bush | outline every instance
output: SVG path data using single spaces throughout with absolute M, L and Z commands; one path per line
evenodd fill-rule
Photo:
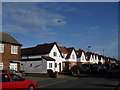
M 47 72 L 49 76 L 49 77 L 56 78 L 57 78 L 58 74 L 58 72 L 53 72 L 53 70 L 49 69 L 48 68 Z

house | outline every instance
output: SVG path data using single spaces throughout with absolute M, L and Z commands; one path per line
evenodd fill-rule
M 63 57 L 62 62 L 63 67 L 62 65 L 63 69 L 64 69 L 69 66 L 67 65 L 66 64 L 66 57 L 68 53 L 67 48 L 65 47 L 59 46 L 59 49 Z
M 19 68 L 21 56 L 21 48 L 22 44 L 21 44 L 14 38 L 9 34 L 1 32 L 0 33 L 0 56 L 1 54 L 0 61 L 0 69 L 7 69 L 7 70 L 11 69 L 19 71 Z
M 72 47 L 68 48 L 59 46 L 60 51 L 62 54 L 64 58 L 63 61 L 63 67 L 67 69 L 71 69 L 72 66 L 77 65 L 78 61 L 77 63 L 77 55 L 75 50 L 74 47 Z
M 32 58 L 22 59 L 21 62 L 21 70 L 25 71 L 25 73 L 47 73 L 47 69 L 49 68 L 46 68 L 50 66 L 47 66 L 48 61 L 49 62 L 52 62 L 52 60 L 54 64 L 55 59 L 51 58 L 48 56 L 43 56 L 40 58 Z M 49 65 L 49 64 L 48 63 L 48 65 Z
M 99 54 L 94 53 L 94 57 L 95 55 L 94 59 L 94 63 L 97 64 L 98 64 L 99 60 Z
M 85 55 L 86 55 L 86 59 L 88 62 L 88 64 L 94 64 L 94 54 L 91 52 L 86 52 Z
M 41 65 L 42 62 L 47 63 L 40 66 L 42 67 L 38 67 L 41 68 L 45 65 L 47 66 L 43 67 L 48 69 L 46 70 L 50 69 L 54 71 L 55 73 L 55 71 L 60 72 L 62 71 L 62 58 L 63 60 L 62 54 L 61 54 L 59 49 L 58 47 L 58 43 L 56 42 L 52 43 L 46 43 L 35 46 L 36 47 L 24 48 L 22 50 L 22 57 L 21 61 L 23 65 L 20 67 L 22 67 L 21 70 L 25 64 L 28 63 L 26 67 L 23 68 L 25 69 L 23 70 L 28 71 L 29 68 L 30 70 L 29 66 L 31 66 L 32 70 L 31 68 L 31 71 L 29 71 L 29 73 L 36 72 L 33 70 L 37 69 L 33 67 L 37 66 L 38 62 L 37 64 L 38 61 Z M 33 59 L 32 61 L 31 63 L 31 59 Z M 40 73 L 40 71 L 37 72 Z M 34 62 L 34 66 L 33 64 Z
M 85 64 L 89 62 L 86 60 L 86 58 L 85 51 L 81 49 L 77 50 L 76 49 L 77 57 L 77 61 L 82 64 Z
M 105 59 L 103 55 L 99 55 L 98 57 L 99 61 L 99 63 L 104 64 L 105 64 Z

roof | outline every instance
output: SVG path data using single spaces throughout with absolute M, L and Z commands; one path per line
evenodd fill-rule
M 87 56 L 87 60 L 90 60 L 90 56 L 93 54 L 90 52 L 86 52 L 85 55 Z
M 59 46 L 59 48 L 60 52 L 65 53 L 67 54 L 68 52 L 66 47 Z
M 29 55 L 42 54 L 49 54 L 55 43 L 44 43 L 46 44 L 41 44 L 34 47 L 27 48 L 21 49 L 21 54 L 24 55 Z
M 76 49 L 77 57 L 78 58 L 80 58 L 82 54 L 82 52 L 85 53 L 85 51 L 81 49 L 77 50 Z
M 48 43 L 40 44 L 34 47 L 26 48 L 22 48 L 21 51 L 21 55 L 33 55 L 42 54 L 40 55 L 45 54 L 49 54 L 55 44 L 57 46 L 58 50 L 59 51 L 61 56 L 63 57 L 60 51 L 56 42 L 52 42 L 54 43 Z
M 74 49 L 74 47 L 70 47 L 72 48 L 66 48 L 68 52 L 67 57 L 66 55 L 66 59 L 70 58 L 70 56 L 72 52 Z
M 0 42 L 4 43 L 8 43 L 18 45 L 22 46 L 22 44 L 21 44 L 14 38 L 9 34 L 2 32 L 0 32 Z
M 56 60 L 48 56 L 43 56 L 41 57 L 47 61 L 54 61 Z

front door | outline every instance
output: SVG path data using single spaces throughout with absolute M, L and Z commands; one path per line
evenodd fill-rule
M 59 72 L 61 72 L 61 63 L 59 63 Z
M 16 70 L 17 72 L 17 63 L 10 63 L 10 69 L 12 70 Z

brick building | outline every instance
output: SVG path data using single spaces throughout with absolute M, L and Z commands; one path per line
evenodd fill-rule
M 22 44 L 21 44 L 15 39 L 10 35 L 6 33 L 0 32 L 0 69 L 8 69 L 6 70 L 11 69 L 13 69 L 18 71 L 19 69 L 19 65 L 21 57 L 21 48 Z

